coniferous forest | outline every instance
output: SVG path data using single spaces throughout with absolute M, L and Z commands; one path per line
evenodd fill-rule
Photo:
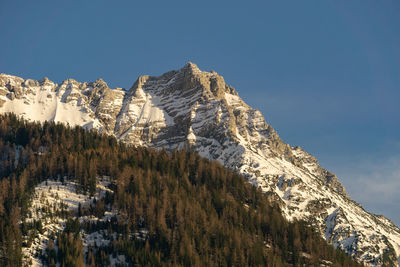
M 26 220 L 30 213 L 35 186 L 47 180 L 72 181 L 76 184 L 75 191 L 94 197 L 100 177 L 108 177 L 111 182 L 109 187 L 113 193 L 107 193 L 102 199 L 93 199 L 90 205 L 80 207 L 76 210 L 60 209 L 50 215 L 65 218 L 65 228 L 50 238 L 40 257 L 46 266 L 109 266 L 111 255 L 124 255 L 126 265 L 133 266 L 361 266 L 340 250 L 329 245 L 310 227 L 303 221 L 288 222 L 281 214 L 279 207 L 269 202 L 263 193 L 249 184 L 245 178 L 225 168 L 216 162 L 205 159 L 191 151 L 160 151 L 139 147 L 130 147 L 119 142 L 113 137 L 101 135 L 96 132 L 49 122 L 43 124 L 27 122 L 12 114 L 0 115 L 0 266 L 22 266 L 28 264 L 24 261 L 23 250 L 42 231 L 42 221 Z M 110 241 L 102 246 L 84 246 L 82 232 L 91 233 L 101 229 Z M 114 210 L 116 215 L 106 220 L 80 220 L 79 217 L 103 218 L 104 214 Z

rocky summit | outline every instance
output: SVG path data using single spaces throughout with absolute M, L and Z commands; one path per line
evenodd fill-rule
M 69 79 L 58 85 L 46 78 L 37 81 L 0 73 L 0 113 L 12 112 L 32 121 L 54 121 L 81 126 L 87 129 L 95 129 L 132 145 L 171 150 L 176 149 L 189 149 L 197 151 L 201 156 L 218 161 L 225 166 L 246 176 L 251 184 L 259 187 L 272 201 L 279 203 L 284 214 L 289 220 L 302 219 L 309 221 L 327 241 L 342 249 L 359 261 L 371 265 L 381 265 L 385 261 L 398 265 L 400 258 L 400 229 L 385 217 L 369 213 L 350 198 L 336 176 L 319 165 L 317 159 L 299 147 L 293 147 L 283 142 L 275 131 L 265 120 L 261 113 L 247 105 L 239 96 L 234 88 L 226 84 L 223 77 L 213 71 L 209 72 L 201 71 L 194 63 L 187 63 L 182 69 L 168 72 L 158 77 L 150 76 L 141 76 L 128 91 L 120 88 L 110 89 L 105 81 L 99 78 L 96 82 L 84 83 Z

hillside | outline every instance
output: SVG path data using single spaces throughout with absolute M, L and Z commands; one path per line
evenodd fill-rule
M 124 266 L 137 264 L 141 266 L 279 266 L 294 265 L 359 266 L 340 250 L 334 249 L 303 221 L 287 221 L 282 215 L 279 207 L 270 203 L 261 191 L 248 183 L 245 178 L 223 167 L 217 162 L 207 160 L 190 151 L 177 151 L 170 153 L 144 148 L 127 147 L 113 138 L 77 127 L 73 128 L 53 123 L 27 123 L 13 115 L 1 115 L 0 120 L 0 215 L 0 253 L 2 266 L 18 266 L 24 264 L 44 264 L 55 267 L 58 262 L 61 266 L 104 265 Z

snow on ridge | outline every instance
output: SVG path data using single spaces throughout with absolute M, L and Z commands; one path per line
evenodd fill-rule
M 11 112 L 17 115 L 21 115 L 26 119 L 33 121 L 55 121 L 73 125 L 84 126 L 91 122 L 95 125 L 98 125 L 98 120 L 90 117 L 88 113 L 78 107 L 80 106 L 75 103 L 66 103 L 61 100 L 67 96 L 60 96 L 48 86 L 33 86 L 31 87 L 24 87 L 21 89 L 29 91 L 18 98 L 17 99 L 13 91 L 11 94 L 12 101 L 8 101 L 6 100 L 0 108 L 1 113 Z M 9 90 L 5 87 L 0 87 L 0 89 Z

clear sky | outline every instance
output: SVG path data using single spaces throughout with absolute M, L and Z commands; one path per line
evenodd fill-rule
M 236 88 L 242 98 L 250 105 L 260 110 L 284 140 L 292 145 L 300 145 L 318 158 L 322 166 L 336 173 L 354 200 L 361 203 L 369 211 L 385 215 L 400 225 L 400 59 L 400 0 L 348 0 L 205 1 L 81 1 L 12 1 L 0 0 L 0 72 L 36 79 L 47 77 L 56 82 L 72 77 L 80 81 L 94 81 L 101 76 L 112 87 L 129 88 L 140 74 L 159 75 L 171 69 L 180 69 L 187 61 L 193 61 L 203 70 L 214 70 L 223 75 L 227 83 Z

